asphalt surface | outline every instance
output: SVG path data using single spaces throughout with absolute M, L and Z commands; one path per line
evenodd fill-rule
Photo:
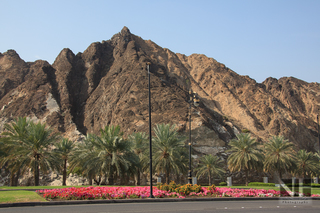
M 281 212 L 294 213 L 299 212 L 316 213 L 320 212 L 320 200 L 307 200 L 307 203 L 300 203 L 293 200 L 287 203 L 283 203 L 282 200 L 237 200 L 219 199 L 221 200 L 205 201 L 190 201 L 176 202 L 172 200 L 172 202 L 136 202 L 124 203 L 90 204 L 84 204 L 80 205 L 73 204 L 65 205 L 61 205 L 18 207 L 5 207 L 0 209 L 0 213 L 16 213 L 20 212 L 29 213 L 54 213 L 58 212 L 69 213 L 117 213 L 137 213 L 135 212 L 144 213 L 165 213 L 182 212 L 186 213 L 197 212 L 205 213 L 218 212 L 250 212 L 259 212 L 263 213 L 268 212 Z
M 75 212 L 92 212 L 96 213 L 109 212 L 127 212 L 143 212 L 161 213 L 166 212 L 183 212 L 187 213 L 192 212 L 199 212 L 203 213 L 210 212 L 291 212 L 320 212 L 320 198 L 306 198 L 292 197 L 280 198 L 276 197 L 272 198 L 255 198 L 251 197 L 233 198 L 199 198 L 187 198 L 183 199 L 173 198 L 156 198 L 152 199 L 148 198 L 142 199 L 128 199 L 106 200 L 81 200 L 61 201 L 39 202 L 11 203 L 0 204 L 0 213 L 19 212 L 32 213 L 43 212 L 47 213 L 56 212 L 64 212 L 68 213 Z

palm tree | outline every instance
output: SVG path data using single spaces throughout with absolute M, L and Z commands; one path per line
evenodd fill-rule
M 316 174 L 312 174 L 315 176 L 320 175 L 320 151 L 318 151 L 314 153 L 314 155 L 317 161 L 317 169 L 318 167 Z
M 197 173 L 197 177 L 199 178 L 204 175 L 208 175 L 209 182 L 209 186 L 213 185 L 212 184 L 212 177 L 215 175 L 219 176 L 221 178 L 225 174 L 225 170 L 223 169 L 224 163 L 224 161 L 218 157 L 210 154 L 209 155 L 205 155 L 201 157 L 199 165 L 195 170 Z
M 46 124 L 36 123 L 29 121 L 25 118 L 19 118 L 13 121 L 10 125 L 6 125 L 5 128 L 7 131 L 2 134 L 5 135 L 8 145 L 11 149 L 6 157 L 6 161 L 11 161 L 11 166 L 14 171 L 19 171 L 19 168 L 23 174 L 29 167 L 33 171 L 34 177 L 34 185 L 38 187 L 39 183 L 40 169 L 42 172 L 46 172 L 50 169 L 58 168 L 56 164 L 57 160 L 51 152 L 50 147 L 59 139 L 58 135 L 51 130 L 52 129 L 46 127 Z
M 147 155 L 149 150 L 148 149 L 148 139 L 147 135 L 143 132 L 137 132 L 139 133 L 134 133 L 130 135 L 129 134 L 128 140 L 132 145 L 131 149 L 132 149 L 136 156 L 138 156 L 139 160 L 138 165 L 137 163 L 137 168 L 136 175 L 137 173 L 136 180 L 136 185 L 140 185 L 140 176 L 141 170 L 144 166 L 144 162 L 146 162 Z
M 59 142 L 61 143 L 56 144 L 56 149 L 55 147 L 54 151 L 59 158 L 59 159 L 63 160 L 63 169 L 62 167 L 63 173 L 63 181 L 62 185 L 66 186 L 67 168 L 67 162 L 75 146 L 74 147 L 74 142 L 69 140 L 65 138 L 64 138 Z
M 74 172 L 76 171 L 77 173 L 81 172 L 83 176 L 87 177 L 89 180 L 89 185 L 92 185 L 92 179 L 94 179 L 97 175 L 100 176 L 100 180 L 103 173 L 101 172 L 101 168 L 98 161 L 96 165 L 94 161 L 89 161 L 88 159 L 95 157 L 95 148 L 93 145 L 92 140 L 95 140 L 96 135 L 92 134 L 87 134 L 85 140 L 77 144 L 77 145 L 74 149 L 69 161 L 69 170 L 70 172 Z M 97 181 L 98 183 L 96 184 L 100 184 L 101 181 Z
M 181 156 L 187 155 L 187 151 L 185 147 L 185 138 L 179 136 L 177 130 L 174 125 L 166 124 L 157 124 L 154 129 L 155 137 L 153 137 L 153 159 L 155 171 L 159 172 L 157 173 L 164 172 L 166 175 L 166 183 L 169 184 L 169 176 L 172 171 L 176 173 L 185 173 L 187 166 L 187 162 L 181 161 Z M 188 158 L 183 158 L 186 159 Z
M 119 126 L 106 126 L 105 129 L 100 130 L 101 135 L 99 136 L 92 134 L 88 134 L 85 139 L 84 143 L 79 145 L 74 154 L 74 158 L 70 161 L 71 169 L 77 166 L 82 167 L 84 174 L 91 175 L 108 176 L 110 186 L 114 184 L 114 175 L 116 174 L 122 176 L 129 168 L 132 164 L 132 161 L 130 161 L 130 149 L 131 145 L 127 142 L 129 141 L 123 139 L 123 132 L 121 132 Z
M 263 155 L 262 156 L 261 151 L 258 147 L 258 144 L 256 140 L 257 139 L 251 138 L 250 134 L 248 133 L 244 133 L 246 134 L 241 134 L 237 135 L 237 139 L 233 139 L 229 142 L 229 146 L 231 146 L 231 147 L 227 152 L 231 153 L 229 157 L 228 158 L 228 168 L 229 168 L 231 172 L 237 171 L 241 171 L 241 170 L 245 172 L 245 176 L 246 186 L 248 185 L 248 174 L 250 170 L 253 170 L 258 169 L 262 167 Z
M 1 151 L 3 157 L 1 158 L 0 159 L 0 167 L 5 166 L 10 172 L 10 185 L 13 186 L 17 186 L 18 184 L 18 180 L 21 173 L 20 162 L 20 157 L 16 155 L 14 155 L 15 149 L 16 144 L 18 144 L 22 143 L 22 139 L 26 137 L 27 131 L 27 126 L 28 126 L 30 122 L 24 117 L 19 117 L 15 119 L 10 123 L 6 123 L 4 126 L 4 131 L 1 135 L 5 137 L 0 138 L 2 144 Z M 22 173 L 24 172 L 23 170 Z
M 296 166 L 297 166 L 294 172 L 295 174 L 300 175 L 301 175 L 303 179 L 308 174 L 312 174 L 317 175 L 315 174 L 319 173 L 319 160 L 315 154 L 311 152 L 307 152 L 306 150 L 299 150 L 297 154 L 296 161 Z
M 284 172 L 289 172 L 293 170 L 295 165 L 296 158 L 295 156 L 296 154 L 294 150 L 294 144 L 290 142 L 282 136 L 272 136 L 269 140 L 265 145 L 265 153 L 264 170 L 268 172 L 275 171 L 277 171 L 279 176 L 279 183 L 280 183 L 283 171 Z

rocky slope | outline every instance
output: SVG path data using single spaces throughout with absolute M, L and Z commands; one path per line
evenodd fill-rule
M 24 62 L 14 50 L 10 50 L 0 55 L 0 132 L 4 123 L 17 116 L 28 116 L 35 120 L 40 120 L 46 122 L 56 130 L 73 140 L 80 140 L 86 133 L 97 132 L 106 125 L 120 125 L 126 135 L 136 131 L 148 131 L 148 87 L 146 63 L 151 61 L 152 123 L 175 123 L 184 134 L 189 131 L 188 116 L 189 109 L 188 96 L 189 87 L 196 92 L 200 99 L 200 107 L 193 108 L 192 121 L 192 139 L 196 150 L 201 153 L 222 153 L 230 139 L 242 131 L 249 131 L 263 142 L 271 135 L 277 135 L 282 134 L 300 147 L 310 150 L 318 149 L 318 145 L 316 117 L 320 108 L 320 83 L 308 83 L 292 77 L 279 79 L 269 78 L 260 84 L 247 76 L 241 76 L 217 61 L 204 55 L 195 54 L 188 56 L 174 53 L 167 49 L 160 47 L 151 41 L 143 39 L 130 33 L 129 29 L 124 27 L 121 32 L 113 36 L 110 40 L 93 43 L 82 53 L 74 54 L 70 49 L 63 49 L 52 65 L 44 61 Z

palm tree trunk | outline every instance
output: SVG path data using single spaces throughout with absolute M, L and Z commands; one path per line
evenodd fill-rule
M 277 167 L 278 170 L 279 178 L 278 182 L 279 180 L 279 184 L 281 184 L 281 169 L 280 168 L 279 155 L 277 159 L 278 161 L 277 166 L 278 168 Z
M 245 177 L 246 182 L 246 186 L 248 186 L 248 169 L 246 169 L 245 172 L 245 176 L 246 178 Z
M 89 185 L 93 185 L 93 181 L 94 177 L 91 173 L 90 175 L 90 171 L 88 175 L 87 178 L 88 176 Z
M 209 177 L 209 186 L 211 186 L 212 185 L 211 178 L 212 180 L 211 175 L 211 173 L 210 170 L 208 175 Z
M 39 164 L 37 159 L 36 158 L 35 163 L 34 177 L 35 181 L 34 184 L 35 186 L 39 186 Z
M 114 185 L 114 173 L 113 166 L 111 166 L 110 169 L 109 178 L 108 179 L 109 185 Z
M 63 175 L 63 181 L 62 185 L 65 186 L 66 186 L 66 182 L 67 170 L 67 159 L 64 159 Z
M 170 169 L 168 168 L 166 172 L 166 183 L 169 184 L 169 183 Z
M 140 170 L 138 167 L 137 172 L 137 178 L 136 185 L 140 186 L 141 185 L 140 178 L 141 180 L 140 175 Z
M 10 186 L 16 186 L 14 184 L 15 174 L 16 173 L 11 172 L 10 177 Z
M 281 179 L 282 173 L 281 175 L 281 171 L 280 168 L 278 172 L 279 176 L 279 184 L 281 184 Z
M 126 178 L 124 173 L 123 175 L 119 176 L 120 178 L 120 185 L 125 185 L 125 180 Z
M 20 168 L 16 174 L 14 181 L 14 186 L 18 186 L 19 176 L 20 178 L 20 171 L 21 173 Z

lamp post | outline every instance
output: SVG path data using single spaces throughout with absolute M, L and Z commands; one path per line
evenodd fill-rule
M 150 194 L 149 198 L 154 198 L 153 194 L 152 183 L 152 142 L 151 125 L 151 100 L 150 83 L 150 68 L 151 62 L 147 62 L 148 78 L 148 92 L 149 102 L 148 106 L 149 114 L 149 154 L 150 172 Z
M 318 133 L 319 147 L 319 154 L 320 152 L 320 136 L 319 123 L 319 115 L 317 115 L 317 119 Z
M 188 179 L 188 183 L 191 184 L 192 184 L 192 174 L 191 157 L 192 149 L 191 132 L 191 122 L 192 106 L 192 102 L 196 108 L 199 104 L 199 99 L 196 98 L 196 94 L 194 91 L 193 93 L 191 89 L 189 91 L 189 105 L 190 103 L 189 110 L 189 143 L 189 162 Z

